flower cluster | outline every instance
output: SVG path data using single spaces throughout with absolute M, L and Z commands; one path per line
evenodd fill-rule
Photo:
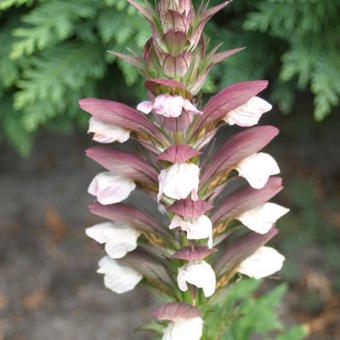
M 274 126 L 255 126 L 263 114 L 271 110 L 271 105 L 257 95 L 267 87 L 267 81 L 250 81 L 233 84 L 220 91 L 202 107 L 195 96 L 201 88 L 211 67 L 242 49 L 217 53 L 217 47 L 207 54 L 203 28 L 210 17 L 226 6 L 229 1 L 209 9 L 203 3 L 196 12 L 189 0 L 160 0 L 154 8 L 128 0 L 149 22 L 153 35 L 146 43 L 143 56 L 115 54 L 139 68 L 145 76 L 148 99 L 138 104 L 136 109 L 114 101 L 88 98 L 80 100 L 80 107 L 91 115 L 89 130 L 95 141 L 104 144 L 115 142 L 126 143 L 131 137 L 141 145 L 136 153 L 107 146 L 94 146 L 87 150 L 87 156 L 106 168 L 92 180 L 88 190 L 98 201 L 89 206 L 92 213 L 108 220 L 86 229 L 86 234 L 105 247 L 106 255 L 99 262 L 98 273 L 103 274 L 105 286 L 118 294 L 132 290 L 140 283 L 151 287 L 165 302 L 154 311 L 153 315 L 161 324 L 167 322 L 162 332 L 162 340 L 198 340 L 202 337 L 204 316 L 209 310 L 211 298 L 218 290 L 222 290 L 239 275 L 259 279 L 273 274 L 281 269 L 284 257 L 274 249 L 265 245 L 277 232 L 275 222 L 288 212 L 287 208 L 268 201 L 282 189 L 279 167 L 273 157 L 261 150 L 279 133 Z M 232 136 L 213 153 L 210 146 L 218 130 L 226 124 L 249 128 Z M 152 215 L 141 208 L 136 200 L 128 200 L 135 189 L 149 195 L 157 208 Z

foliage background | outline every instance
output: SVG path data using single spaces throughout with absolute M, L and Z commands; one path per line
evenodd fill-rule
M 149 29 L 142 17 L 124 0 L 0 0 L 0 107 L 1 139 L 14 145 L 23 155 L 29 152 L 33 136 L 41 127 L 69 131 L 78 126 L 85 128 L 87 119 L 78 109 L 77 100 L 83 96 L 109 97 L 134 101 L 145 95 L 140 76 L 134 68 L 110 56 L 106 50 L 124 51 L 127 47 L 140 51 L 149 34 Z M 270 93 L 271 99 L 284 112 L 289 113 L 301 90 L 311 92 L 314 98 L 314 118 L 320 121 L 338 106 L 340 93 L 340 27 L 338 18 L 340 14 L 340 0 L 237 0 L 221 13 L 217 15 L 207 29 L 207 35 L 210 39 L 210 47 L 221 41 L 224 49 L 247 46 L 245 51 L 214 69 L 205 87 L 205 92 L 212 92 L 232 82 L 252 79 L 269 78 L 271 82 Z M 120 84 L 123 78 L 126 85 Z M 210 5 L 219 1 L 213 0 Z

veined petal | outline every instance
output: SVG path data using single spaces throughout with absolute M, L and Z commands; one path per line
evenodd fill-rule
M 203 316 L 202 315 L 201 311 L 196 307 L 189 304 L 177 302 L 173 302 L 163 305 L 159 306 L 152 311 L 152 315 L 158 320 L 177 321 L 177 320 L 190 319 Z
M 110 257 L 114 259 L 118 259 L 123 257 L 129 252 L 134 250 L 137 246 L 137 240 L 141 233 L 133 228 L 127 225 L 118 224 L 110 222 L 104 222 L 90 227 L 85 230 L 86 235 L 93 239 L 101 244 L 105 243 L 105 249 L 107 253 Z
M 119 203 L 110 205 L 103 205 L 97 202 L 96 202 L 89 205 L 90 212 L 98 216 L 120 223 L 129 225 L 135 228 L 140 230 L 149 232 L 153 230 L 165 235 L 164 228 L 162 225 L 160 225 L 156 218 L 153 217 L 147 213 L 132 206 L 123 203 Z
M 102 172 L 95 176 L 95 177 L 90 184 L 88 191 L 90 194 L 96 196 L 98 201 L 102 204 L 106 205 L 120 202 L 126 199 L 135 188 L 136 187 L 135 182 L 130 179 L 115 174 L 111 172 Z
M 263 114 L 271 110 L 273 106 L 266 101 L 259 97 L 255 96 L 249 100 L 246 104 L 244 104 L 237 108 L 227 113 L 223 120 L 230 125 L 237 125 L 243 127 L 249 127 L 257 124 Z
M 174 212 L 174 213 L 183 217 L 188 217 L 195 218 L 199 217 L 204 214 L 208 211 L 212 209 L 213 207 L 212 203 L 207 201 L 202 200 L 198 200 L 194 201 L 189 197 L 187 199 L 179 200 L 176 201 L 173 205 L 168 208 L 169 211 Z
M 273 226 L 277 220 L 287 213 L 290 210 L 282 206 L 274 203 L 269 202 L 250 210 L 243 213 L 236 218 L 240 221 L 251 230 L 256 232 L 260 234 L 264 234 L 268 232 Z
M 249 232 L 234 240 L 228 242 L 221 251 L 222 255 L 214 264 L 214 269 L 219 277 L 220 277 L 226 273 L 233 273 L 237 268 L 241 262 L 245 260 L 257 251 L 261 247 L 263 246 L 279 232 L 274 226 L 265 234 L 260 234 L 252 232 Z
M 179 117 L 175 118 L 169 118 L 159 115 L 155 115 L 154 117 L 156 121 L 157 121 L 159 125 L 172 132 L 178 131 L 176 132 L 182 131 L 188 128 L 191 123 L 193 119 L 193 115 L 194 115 L 192 111 L 183 111 L 181 115 Z
M 187 239 L 192 240 L 197 240 L 204 239 L 208 238 L 208 246 L 211 250 L 212 246 L 212 222 L 207 216 L 203 215 L 197 218 L 182 218 L 176 215 L 172 219 L 169 228 L 170 230 L 179 227 L 187 233 Z
M 93 140 L 102 143 L 111 143 L 117 141 L 120 143 L 123 143 L 128 140 L 130 135 L 130 131 L 115 125 L 106 123 L 92 116 L 89 121 L 89 126 L 88 133 L 94 133 Z
M 161 170 L 159 177 L 159 189 L 158 200 L 161 198 L 163 193 L 169 197 L 175 199 L 185 199 L 191 193 L 197 192 L 199 181 L 199 172 L 200 170 L 198 166 L 192 163 L 176 163 L 165 169 Z
M 180 95 L 186 98 L 192 98 L 192 94 L 191 93 L 187 91 L 186 86 L 184 85 L 180 82 L 170 79 L 149 79 L 145 81 L 145 86 L 148 91 L 149 91 L 155 96 L 159 95 L 163 93 L 170 93 Z
M 263 90 L 267 87 L 268 83 L 267 81 L 248 81 L 246 82 L 235 83 L 223 89 L 213 96 L 203 108 L 203 115 L 199 117 L 195 123 L 192 131 L 192 135 L 196 134 L 203 126 L 210 121 L 222 119 L 226 114 L 246 103 L 253 97 Z
M 99 269 L 98 267 L 97 273 L 104 274 L 104 286 L 118 294 L 127 292 L 135 288 L 138 283 L 142 280 L 142 275 L 135 270 L 127 266 L 119 264 L 119 262 L 105 255 L 98 263 Z
M 212 180 L 214 176 L 220 172 L 234 167 L 245 158 L 261 151 L 278 133 L 278 129 L 272 126 L 256 126 L 258 127 L 253 127 L 236 134 L 225 142 L 218 150 L 215 155 L 203 168 L 200 178 L 200 186 L 204 185 L 208 181 Z
M 196 261 L 192 261 L 179 268 L 178 269 L 177 283 L 180 290 L 185 291 L 188 289 L 187 283 L 190 283 L 198 288 L 202 288 L 205 296 L 208 297 L 214 294 L 216 285 L 216 279 L 214 271 L 210 265 L 206 262 L 202 260 L 198 260 Z
M 254 189 L 247 185 L 241 187 L 233 192 L 229 195 L 217 206 L 213 212 L 210 217 L 213 223 L 216 224 L 221 221 L 228 219 L 232 219 L 236 218 L 245 212 L 253 209 L 264 204 L 282 190 L 282 179 L 278 177 L 271 177 L 263 188 L 258 190 Z
M 157 159 L 167 161 L 173 163 L 184 163 L 191 159 L 192 158 L 197 156 L 201 154 L 202 153 L 185 144 L 176 144 L 171 146 L 164 151 L 160 154 L 158 155 Z
M 86 150 L 86 155 L 108 170 L 114 173 L 122 176 L 128 178 L 141 182 L 152 183 L 152 184 L 157 183 L 158 172 L 155 169 L 151 164 L 140 157 L 132 153 L 127 152 L 110 148 L 106 146 L 96 146 L 90 148 Z
M 260 152 L 261 153 L 256 153 L 242 160 L 235 168 L 238 172 L 240 176 L 245 178 L 249 182 L 250 186 L 256 189 L 260 189 L 264 187 L 268 180 L 271 175 L 275 175 L 280 173 L 280 170 L 274 158 L 268 154 Z
M 272 247 L 262 246 L 254 254 L 250 256 L 241 263 L 238 269 L 239 272 L 252 278 L 259 279 L 272 275 L 278 271 L 282 268 L 285 257 Z
M 122 103 L 112 101 L 90 98 L 86 98 L 79 100 L 80 108 L 95 117 L 106 123 L 121 127 L 133 131 L 138 131 L 147 132 L 149 136 L 154 136 L 161 141 L 167 143 L 166 139 L 162 132 L 147 118 L 136 110 Z
M 201 338 L 203 329 L 203 320 L 199 317 L 188 319 L 182 319 L 171 322 L 168 325 L 165 329 L 163 335 L 162 340 L 198 340 Z
M 191 245 L 186 247 L 182 248 L 174 253 L 172 257 L 175 259 L 179 259 L 187 261 L 199 260 L 203 260 L 206 257 L 216 252 L 218 250 L 215 248 L 208 248 L 207 246 L 197 245 L 193 246 Z
M 168 285 L 173 285 L 168 273 L 163 264 L 160 262 L 158 257 L 151 254 L 141 248 L 137 248 L 137 249 L 129 253 L 123 258 L 119 262 L 120 264 L 125 265 L 134 269 L 144 277 L 149 278 L 156 282 L 162 281 Z

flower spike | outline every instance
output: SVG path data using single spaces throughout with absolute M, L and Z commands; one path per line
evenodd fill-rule
M 205 97 L 199 94 L 213 66 L 244 50 L 243 46 L 220 52 L 221 43 L 210 49 L 202 31 L 209 19 L 232 2 L 224 1 L 213 7 L 203 0 L 198 8 L 194 7 L 191 0 L 159 0 L 152 4 L 147 1 L 127 0 L 146 19 L 151 29 L 151 35 L 145 43 L 144 50 L 139 53 L 129 50 L 129 55 L 114 51 L 110 53 L 137 68 L 145 78 L 144 84 L 147 96 L 133 107 L 114 101 L 90 98 L 80 99 L 80 108 L 90 114 L 89 130 L 94 141 L 106 145 L 90 147 L 85 154 L 104 168 L 91 182 L 88 191 L 97 201 L 89 205 L 90 212 L 106 220 L 86 229 L 85 234 L 103 246 L 106 254 L 98 263 L 98 273 L 103 275 L 105 287 L 118 294 L 128 292 L 140 284 L 149 288 L 162 303 L 151 313 L 155 320 L 150 325 L 162 340 L 198 340 L 204 338 L 218 340 L 216 330 L 223 328 L 216 317 L 213 326 L 209 316 L 217 310 L 213 295 L 231 283 L 238 284 L 235 275 L 241 279 L 245 276 L 258 279 L 278 273 L 284 262 L 284 256 L 266 244 L 278 233 L 274 223 L 290 210 L 271 201 L 282 189 L 279 166 L 274 158 L 263 150 L 280 132 L 275 126 L 256 126 L 272 107 L 260 94 L 269 85 L 267 80 L 245 81 L 229 85 L 204 102 Z M 215 137 L 221 127 L 229 128 L 234 125 L 241 130 L 215 148 Z M 224 323 L 231 320 L 219 320 Z

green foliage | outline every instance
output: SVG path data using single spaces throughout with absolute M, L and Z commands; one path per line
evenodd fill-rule
M 108 0 L 104 1 L 90 0 L 75 1 L 59 0 L 32 1 L 26 0 L 3 0 L 0 5 L 0 45 L 0 96 L 1 140 L 14 144 L 23 155 L 29 152 L 32 136 L 40 127 L 57 128 L 69 131 L 77 124 L 85 127 L 87 116 L 79 111 L 77 100 L 87 96 L 109 97 L 142 96 L 141 79 L 136 71 L 130 66 L 119 62 L 118 68 L 114 59 L 105 52 L 110 49 L 123 50 L 127 47 L 141 50 L 150 33 L 148 27 L 141 16 L 137 16 L 135 10 L 129 6 L 125 0 Z M 121 86 L 122 77 L 125 82 L 130 88 Z
M 339 105 L 340 87 L 339 77 L 340 73 L 340 47 L 337 40 L 340 35 L 340 27 L 338 19 L 340 12 L 340 0 L 332 0 L 316 1 L 312 0 L 266 0 L 259 3 L 256 11 L 249 13 L 243 29 L 250 31 L 259 31 L 268 34 L 272 37 L 288 42 L 288 47 L 281 56 L 282 63 L 279 74 L 279 81 L 286 82 L 294 79 L 299 89 L 304 89 L 309 85 L 315 96 L 315 119 L 321 120 L 331 111 L 332 107 Z M 284 99 L 280 99 L 281 108 L 284 108 Z
M 35 0 L 1 0 L 0 5 L 0 112 L 2 140 L 11 142 L 23 153 L 28 153 L 32 135 L 42 126 L 71 130 L 76 125 L 84 126 L 85 117 L 77 108 L 77 99 L 88 95 L 136 101 L 146 95 L 142 85 L 142 78 L 133 67 L 107 54 L 107 49 L 125 52 L 127 47 L 141 52 L 150 30 L 144 19 L 124 0 Z M 340 28 L 338 23 L 340 0 L 315 1 L 311 0 L 240 0 L 234 2 L 208 25 L 207 35 L 210 39 L 210 48 L 222 40 L 224 49 L 247 46 L 246 50 L 215 68 L 205 86 L 205 92 L 212 92 L 234 81 L 271 77 L 271 98 L 285 113 L 291 109 L 298 90 L 311 90 L 315 96 L 315 119 L 320 120 L 339 104 L 340 88 L 340 47 L 338 43 Z M 122 87 L 121 78 L 126 83 Z M 214 0 L 211 5 L 220 1 Z
M 249 339 L 256 335 L 261 337 L 261 339 L 268 339 L 275 335 L 275 338 L 281 340 L 285 339 L 296 340 L 303 339 L 306 335 L 306 331 L 303 326 L 293 326 L 287 330 L 277 316 L 277 309 L 283 296 L 286 291 L 286 286 L 282 285 L 278 286 L 270 291 L 256 298 L 255 294 L 261 282 L 255 280 L 245 279 L 229 287 L 225 293 L 226 297 L 219 299 L 219 303 L 216 304 L 215 310 L 208 315 L 207 324 L 212 325 L 207 331 L 204 338 L 209 339 L 238 340 Z

